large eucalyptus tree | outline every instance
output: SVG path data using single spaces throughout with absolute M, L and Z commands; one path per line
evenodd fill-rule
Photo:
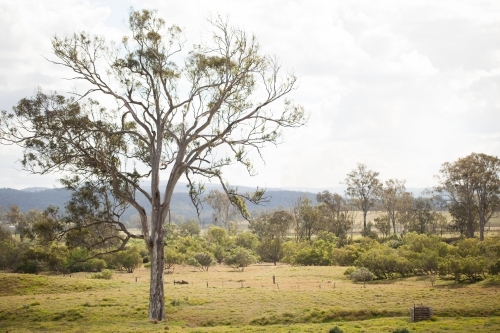
M 175 185 L 182 176 L 187 178 L 193 203 L 199 204 L 198 195 L 203 188 L 195 181 L 201 177 L 218 179 L 231 200 L 246 216 L 245 199 L 257 202 L 262 198 L 263 190 L 241 195 L 222 178 L 222 168 L 240 162 L 250 174 L 255 173 L 247 152 L 253 149 L 259 154 L 266 143 L 279 144 L 282 127 L 299 127 L 307 121 L 302 107 L 285 98 L 296 86 L 296 77 L 292 74 L 281 76 L 279 64 L 275 58 L 263 54 L 255 37 L 228 25 L 226 21 L 219 18 L 210 21 L 214 33 L 201 44 L 186 52 L 182 31 L 176 26 L 167 27 L 154 10 L 130 11 L 129 20 L 130 34 L 118 43 L 108 43 L 101 37 L 79 32 L 67 37 L 53 37 L 52 44 L 55 57 L 51 62 L 68 68 L 72 73 L 71 80 L 83 81 L 78 87 L 86 87 L 69 98 L 55 93 L 49 94 L 39 91 L 31 98 L 22 99 L 14 108 L 12 114 L 3 110 L 1 118 L 1 136 L 4 143 L 13 143 L 25 148 L 22 163 L 25 169 L 35 173 L 66 172 L 65 184 L 73 188 L 94 183 L 109 186 L 109 191 L 122 202 L 134 207 L 140 217 L 142 233 L 134 236 L 113 214 L 102 215 L 92 223 L 106 223 L 123 232 L 125 242 L 131 237 L 143 238 L 151 255 L 151 272 L 149 320 L 165 319 L 163 278 L 164 226 Z M 149 207 L 140 204 L 136 197 L 137 192 L 146 197 Z M 115 108 L 104 107 L 103 100 L 117 104 Z M 162 176 L 167 182 L 165 187 L 159 187 Z M 284 106 L 270 105 L 281 99 Z

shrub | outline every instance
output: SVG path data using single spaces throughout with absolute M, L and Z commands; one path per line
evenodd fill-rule
M 108 280 L 112 278 L 113 272 L 112 270 L 105 269 L 101 271 L 103 272 L 91 274 L 91 279 L 106 279 Z
M 184 256 L 180 253 L 175 250 L 177 249 L 171 248 L 165 248 L 164 253 L 165 269 L 169 269 L 175 264 L 181 264 L 184 260 Z
M 349 276 L 356 271 L 356 268 L 354 267 L 349 267 L 344 271 L 343 275 Z
M 96 258 L 92 259 L 87 262 L 88 264 L 88 270 L 95 271 L 101 272 L 103 269 L 107 267 L 107 264 L 105 260 L 99 258 Z
M 357 260 L 359 256 L 359 252 L 357 250 L 354 246 L 346 246 L 342 248 L 337 248 L 332 251 L 333 260 L 337 265 L 342 266 L 349 266 L 353 265 L 356 260 Z
M 259 241 L 257 237 L 252 233 L 248 231 L 247 232 L 243 232 L 238 235 L 237 236 L 235 240 L 235 245 L 241 247 L 243 247 L 250 250 L 255 251 L 259 244 Z
M 197 253 L 193 256 L 199 264 L 203 270 L 208 271 L 208 270 L 210 266 L 215 264 L 215 259 L 210 253 L 206 252 L 200 253 L 202 252 L 198 253 Z
M 351 279 L 356 282 L 360 282 L 369 281 L 373 280 L 374 276 L 374 274 L 364 267 L 362 267 L 355 270 L 351 275 Z
M 232 267 L 236 270 L 243 271 L 245 267 L 256 262 L 256 259 L 249 250 L 241 247 L 239 247 L 231 251 L 230 255 L 227 256 L 224 261 L 225 264 Z
M 125 269 L 129 273 L 133 273 L 134 269 L 138 267 L 142 264 L 143 260 L 140 253 L 138 247 L 134 246 L 123 251 L 120 251 L 112 254 L 110 259 L 114 266 L 116 268 L 120 270 Z
M 337 326 L 336 326 L 332 328 L 327 332 L 332 333 L 343 333 L 343 330 L 341 329 Z

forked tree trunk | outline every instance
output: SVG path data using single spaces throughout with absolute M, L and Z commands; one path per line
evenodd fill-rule
M 151 261 L 150 293 L 149 318 L 150 321 L 161 321 L 165 320 L 164 286 L 164 241 L 162 236 L 155 232 L 154 238 L 152 241 L 152 247 L 150 251 Z

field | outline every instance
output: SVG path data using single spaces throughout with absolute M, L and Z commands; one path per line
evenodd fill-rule
M 168 321 L 156 324 L 147 322 L 149 270 L 142 268 L 131 274 L 116 272 L 112 280 L 90 280 L 88 272 L 62 276 L 22 275 L 0 272 L 0 327 L 6 332 L 161 332 L 309 332 L 326 332 L 336 325 L 345 332 L 390 332 L 399 328 L 406 328 L 412 332 L 500 332 L 500 280 L 486 280 L 476 284 L 456 284 L 452 281 L 437 280 L 433 287 L 428 278 L 420 277 L 370 282 L 365 285 L 352 283 L 343 276 L 344 267 L 294 267 L 286 265 L 262 265 L 247 267 L 244 272 L 236 272 L 225 266 L 211 267 L 209 272 L 194 271 L 188 266 L 176 266 L 174 274 L 166 275 L 165 291 Z M 414 303 L 431 306 L 435 314 L 431 321 L 409 323 L 409 309 Z M 188 285 L 173 285 L 174 280 L 188 280 Z

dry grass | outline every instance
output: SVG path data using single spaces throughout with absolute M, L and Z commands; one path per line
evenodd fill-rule
M 413 332 L 475 332 L 500 330 L 500 298 L 498 292 L 499 280 L 489 280 L 475 285 L 459 284 L 438 280 L 433 288 L 426 278 L 413 278 L 374 282 L 364 287 L 344 279 L 342 267 L 293 267 L 285 265 L 254 265 L 241 272 L 235 272 L 224 266 L 212 267 L 209 272 L 194 271 L 189 267 L 176 267 L 174 275 L 166 275 L 165 289 L 168 323 L 151 324 L 147 320 L 149 271 L 145 269 L 136 270 L 133 274 L 116 273 L 112 281 L 91 280 L 88 273 L 78 273 L 71 276 L 37 276 L 0 273 L 0 326 L 11 332 L 55 331 L 62 332 L 158 332 L 168 326 L 169 332 L 312 332 L 325 331 L 337 325 L 346 332 L 388 332 L 399 327 L 406 327 Z M 408 308 L 415 303 L 432 306 L 437 322 L 408 323 Z M 189 285 L 173 285 L 173 279 L 189 281 Z M 277 283 L 272 283 L 273 274 Z

